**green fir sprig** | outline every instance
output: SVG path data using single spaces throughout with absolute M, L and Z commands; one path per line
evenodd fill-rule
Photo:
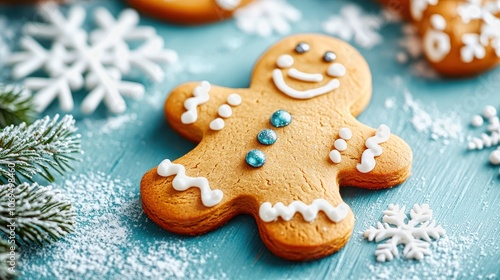
M 10 244 L 5 240 L 0 239 L 0 279 L 14 279 L 15 275 L 15 270 L 12 270 L 8 262 L 10 261 L 10 247 L 14 245 Z
M 75 213 L 74 209 L 69 201 L 57 190 L 52 189 L 52 187 L 42 187 L 35 183 L 33 184 L 24 183 L 13 188 L 8 185 L 0 186 L 0 230 L 8 235 L 10 232 L 9 226 L 14 224 L 16 238 L 29 244 L 34 243 L 42 244 L 46 242 L 50 243 L 72 232 L 74 227 Z M 15 208 L 12 208 L 12 201 L 15 201 Z
M 17 87 L 11 86 L 0 85 L 0 129 L 13 124 L 17 125 L 24 122 L 29 124 L 34 118 L 36 114 L 35 109 L 33 102 L 33 96 L 22 91 L 22 89 Z
M 75 155 L 83 153 L 81 151 L 80 135 L 76 133 L 77 129 L 75 125 L 75 119 L 70 115 L 66 115 L 59 122 L 59 117 L 57 114 L 54 118 L 46 117 L 36 121 L 30 125 L 23 123 L 16 126 L 12 125 L 5 128 L 0 132 L 0 182 L 7 183 L 9 179 L 13 177 L 17 183 L 21 183 L 21 177 L 33 182 L 33 176 L 38 174 L 50 182 L 54 181 L 53 170 L 60 174 L 71 168 L 70 162 L 76 160 Z

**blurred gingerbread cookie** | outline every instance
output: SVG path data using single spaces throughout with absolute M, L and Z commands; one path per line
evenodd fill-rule
M 496 67 L 500 61 L 500 0 L 383 0 L 391 9 L 408 16 L 417 28 L 423 39 L 423 50 L 429 62 L 439 73 L 448 76 L 462 77 L 476 75 Z
M 129 4 L 141 12 L 159 19 L 175 23 L 184 24 L 200 24 L 218 21 L 230 17 L 236 9 L 243 6 L 252 1 L 253 0 L 191 0 L 175 1 L 153 0 L 128 0 Z

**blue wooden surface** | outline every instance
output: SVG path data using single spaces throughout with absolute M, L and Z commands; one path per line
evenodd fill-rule
M 163 118 L 162 105 L 169 91 L 184 81 L 209 80 L 212 84 L 238 88 L 248 86 L 253 64 L 262 52 L 280 37 L 263 38 L 247 35 L 237 30 L 232 20 L 205 26 L 189 27 L 174 26 L 143 17 L 142 24 L 155 26 L 169 48 L 177 50 L 180 56 L 180 65 L 167 68 L 167 78 L 160 84 L 154 85 L 141 76 L 136 79 L 147 84 L 147 95 L 140 101 L 128 100 L 129 108 L 123 117 L 110 116 L 103 107 L 90 117 L 74 110 L 85 153 L 74 172 L 58 179 L 56 185 L 73 198 L 79 215 L 76 234 L 55 245 L 43 248 L 26 248 L 20 262 L 20 279 L 132 279 L 151 278 L 244 279 L 296 279 L 319 278 L 342 279 L 396 278 L 407 279 L 500 279 L 500 206 L 498 169 L 487 164 L 488 151 L 466 152 L 465 136 L 482 133 L 469 127 L 467 121 L 487 104 L 500 105 L 500 69 L 467 80 L 425 79 L 412 74 L 408 65 L 399 64 L 395 58 L 401 33 L 401 25 L 395 24 L 382 28 L 384 43 L 370 50 L 359 48 L 373 71 L 373 98 L 368 108 L 359 118 L 362 122 L 375 127 L 382 123 L 388 124 L 393 132 L 407 141 L 413 149 L 414 159 L 411 179 L 399 187 L 380 191 L 369 191 L 352 188 L 344 188 L 340 193 L 357 217 L 352 238 L 340 252 L 317 261 L 300 263 L 284 261 L 270 254 L 261 241 L 253 219 L 248 216 L 238 217 L 222 228 L 200 237 L 182 237 L 161 230 L 140 211 L 139 183 L 143 174 L 166 158 L 176 159 L 195 146 L 173 132 Z M 376 244 L 363 240 L 361 232 L 381 219 L 382 213 L 390 203 L 412 207 L 414 203 L 429 203 L 434 212 L 434 219 L 447 230 L 447 237 L 431 247 L 434 255 L 421 262 L 398 259 L 388 263 L 376 263 L 374 255 Z M 453 116 L 463 126 L 458 138 L 449 139 L 449 143 L 432 140 L 429 133 L 416 131 L 411 122 L 412 112 L 404 109 L 406 89 L 435 118 Z M 350 1 L 290 0 L 292 4 L 303 11 L 303 20 L 293 26 L 293 32 L 321 32 L 321 23 Z M 33 12 L 30 8 L 13 10 L 1 8 L 0 12 L 12 20 L 24 21 L 33 19 Z M 85 180 L 96 180 L 95 176 L 115 183 L 89 188 L 86 195 L 74 193 Z M 119 1 L 105 1 L 100 3 L 116 14 L 126 6 Z M 94 199 L 110 199 L 108 207 L 87 211 Z M 368 0 L 355 1 L 368 11 L 380 13 L 380 7 Z M 105 232 L 107 222 L 110 236 L 95 239 L 95 248 L 81 238 L 85 235 L 96 237 Z M 46 112 L 51 115 L 60 112 L 55 104 Z M 386 99 L 394 101 L 394 108 L 387 108 Z M 96 2 L 85 4 L 91 11 Z M 102 265 L 92 266 L 92 260 Z M 81 261 L 87 255 L 88 262 Z M 75 97 L 78 103 L 82 97 Z

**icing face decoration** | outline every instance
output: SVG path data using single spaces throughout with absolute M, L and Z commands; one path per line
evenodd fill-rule
M 334 77 L 343 77 L 346 73 L 346 68 L 342 64 L 335 62 L 336 56 L 333 51 L 326 51 L 322 58 L 323 64 L 326 64 L 328 67 L 326 71 L 327 77 L 326 77 L 321 73 L 310 73 L 304 72 L 293 66 L 296 64 L 293 56 L 289 54 L 282 54 L 277 58 L 276 63 L 277 68 L 273 70 L 272 75 L 274 83 L 279 90 L 290 97 L 298 99 L 308 99 L 331 92 L 340 86 L 340 81 Z M 285 71 L 288 78 L 311 84 L 311 88 L 306 90 L 298 90 L 288 85 L 284 76 Z M 305 55 L 311 50 L 311 46 L 307 43 L 301 42 L 296 45 L 294 50 L 297 55 Z M 319 86 L 315 85 L 331 77 L 332 79 L 325 84 Z

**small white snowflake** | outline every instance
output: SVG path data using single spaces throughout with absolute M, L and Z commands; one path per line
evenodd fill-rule
M 461 57 L 464 62 L 469 63 L 475 59 L 473 58 L 482 59 L 486 56 L 486 47 L 490 46 L 494 49 L 497 56 L 500 57 L 500 18 L 495 17 L 500 11 L 500 0 L 483 2 L 480 0 L 471 0 L 463 3 L 457 7 L 457 12 L 465 24 L 469 23 L 473 20 L 480 20 L 481 22 L 480 34 L 468 33 L 463 35 L 462 40 L 464 45 L 461 49 Z
M 340 15 L 336 15 L 332 16 L 323 23 L 323 31 L 329 34 L 338 36 L 342 39 L 348 41 L 354 39 L 356 43 L 365 48 L 371 48 L 381 43 L 382 41 L 382 37 L 378 32 L 384 23 L 382 16 L 364 14 L 362 9 L 358 6 L 353 4 L 349 4 L 340 9 Z
M 257 0 L 252 3 L 236 10 L 234 16 L 236 20 L 236 24 L 239 29 L 249 34 L 255 34 L 264 37 L 270 36 L 274 33 L 283 34 L 289 33 L 291 29 L 290 22 L 296 22 L 300 20 L 302 16 L 301 12 L 289 4 L 284 0 Z
M 474 58 L 482 59 L 485 57 L 486 53 L 485 47 L 480 43 L 480 36 L 477 34 L 470 33 L 468 34 L 464 34 L 462 37 L 462 41 L 464 45 L 461 49 L 461 56 L 463 61 L 467 63 L 473 62 Z
M 431 222 L 432 216 L 432 211 L 427 203 L 421 206 L 416 203 L 410 213 L 410 218 L 407 222 L 407 216 L 405 212 L 405 207 L 401 208 L 397 205 L 390 204 L 382 219 L 383 223 L 377 222 L 377 227 L 371 227 L 364 232 L 364 237 L 371 241 L 375 240 L 377 242 L 387 239 L 387 243 L 379 244 L 375 253 L 378 262 L 391 261 L 394 257 L 398 257 L 398 244 L 404 244 L 403 254 L 406 259 L 412 259 L 421 260 L 426 255 L 431 255 L 430 246 L 431 238 L 438 239 L 445 234 L 445 230 L 440 226 L 436 226 L 434 221 Z
M 147 74 L 155 81 L 163 80 L 163 71 L 157 63 L 169 63 L 175 61 L 177 57 L 176 52 L 163 48 L 164 41 L 158 36 L 153 28 L 138 26 L 139 16 L 134 10 L 124 10 L 116 21 L 111 14 L 102 7 L 95 10 L 95 21 L 98 28 L 88 34 L 82 27 L 86 17 L 86 11 L 81 7 L 74 7 L 70 9 L 67 19 L 54 5 L 45 5 L 41 7 L 42 16 L 48 23 L 33 23 L 25 25 L 24 32 L 26 36 L 21 41 L 21 47 L 25 52 L 14 53 L 7 59 L 8 63 L 13 64 L 12 76 L 19 80 L 43 68 L 49 77 L 27 78 L 24 83 L 26 88 L 36 92 L 34 96 L 34 102 L 38 111 L 44 111 L 57 97 L 60 102 L 61 110 L 70 111 L 74 108 L 72 93 L 85 87 L 89 90 L 89 94 L 84 99 L 81 106 L 82 111 L 86 113 L 92 113 L 102 101 L 112 113 L 121 113 L 127 108 L 123 96 L 129 96 L 135 98 L 141 97 L 144 92 L 144 86 L 139 83 L 123 81 L 121 75 L 129 73 L 133 65 Z M 45 49 L 34 37 L 47 40 L 52 42 L 50 49 Z M 134 43 L 138 47 L 131 50 L 130 43 Z

